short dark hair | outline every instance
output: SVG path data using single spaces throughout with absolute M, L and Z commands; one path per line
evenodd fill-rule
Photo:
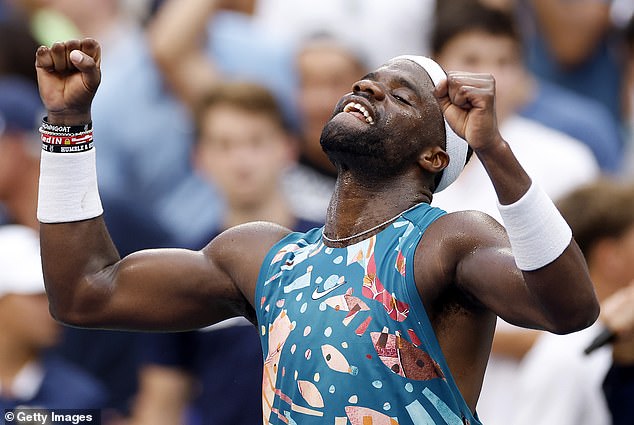
M 571 228 L 576 241 L 586 258 L 594 246 L 602 239 L 622 237 L 626 232 L 634 226 L 634 184 L 617 182 L 606 178 L 603 178 L 575 190 L 557 202 L 557 206 Z
M 194 115 L 196 135 L 200 135 L 201 127 L 205 114 L 210 109 L 219 105 L 227 105 L 235 107 L 241 110 L 268 116 L 272 121 L 283 129 L 287 129 L 286 123 L 280 107 L 276 99 L 269 89 L 257 83 L 241 81 L 226 81 L 217 84 L 209 88 L 209 90 L 200 97 L 194 108 Z
M 509 37 L 521 44 L 521 37 L 514 18 L 512 14 L 501 10 L 488 7 L 482 4 L 477 0 L 446 0 L 438 3 L 435 19 L 435 24 L 431 36 L 431 48 L 434 55 L 439 54 L 449 41 L 461 34 L 474 31 L 482 31 L 488 34 Z

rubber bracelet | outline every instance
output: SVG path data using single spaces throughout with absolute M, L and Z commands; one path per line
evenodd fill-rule
M 56 125 L 48 123 L 48 118 L 44 117 L 41 124 L 41 129 L 48 132 L 64 133 L 65 134 L 79 133 L 91 130 L 92 128 L 92 123 L 89 123 L 81 125 L 70 126 Z
M 87 132 L 74 134 L 62 135 L 57 135 L 44 132 L 41 133 L 41 141 L 46 144 L 53 145 L 72 145 L 85 143 L 93 141 L 93 134 L 92 130 Z
M 549 197 L 534 181 L 527 192 L 517 201 L 508 205 L 497 204 L 508 235 L 515 261 L 519 269 L 527 271 L 535 270 L 545 266 L 559 257 L 570 243 L 572 236 L 572 231 Z
M 50 144 L 42 143 L 42 150 L 45 151 L 55 153 L 74 153 L 83 152 L 93 149 L 93 142 L 77 144 L 69 145 L 62 145 Z

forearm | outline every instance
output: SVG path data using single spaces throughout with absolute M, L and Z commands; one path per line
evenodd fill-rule
M 86 276 L 99 271 L 118 260 L 119 256 L 109 236 L 101 215 L 102 209 L 97 188 L 94 150 L 92 149 L 79 153 L 68 153 L 52 152 L 46 149 L 42 151 L 38 204 L 38 218 L 41 223 L 40 229 L 41 251 L 44 275 L 52 312 L 54 316 L 63 320 L 79 305 L 84 305 L 81 296 L 85 292 Z M 71 126 L 82 127 L 90 123 L 90 111 L 76 112 L 66 110 L 63 113 L 48 111 L 47 120 L 52 132 L 58 127 Z M 93 143 L 91 140 L 74 145 L 81 148 Z M 69 131 L 63 138 L 73 138 L 73 133 Z M 49 145 L 56 149 L 57 144 Z
M 191 106 L 195 103 L 200 92 L 217 80 L 217 72 L 212 61 L 204 50 L 207 26 L 213 14 L 218 8 L 219 0 L 193 0 L 185 2 L 177 0 L 172 0 L 164 3 L 149 27 L 148 37 L 152 54 L 160 70 L 176 95 L 187 104 Z
M 108 298 L 112 288 L 107 284 L 96 285 L 92 276 L 97 273 L 102 273 L 106 268 L 120 260 L 117 251 L 110 239 L 102 217 L 70 223 L 47 224 L 43 223 L 40 226 L 41 251 L 44 277 L 52 315 L 60 321 L 71 324 L 77 324 L 81 321 L 79 317 L 87 307 L 95 315 Z
M 435 93 L 447 121 L 458 135 L 467 141 L 483 165 L 495 189 L 506 233 L 496 236 L 478 248 L 488 236 L 484 228 L 475 249 L 470 249 L 461 256 L 458 281 L 463 277 L 466 289 L 498 315 L 511 323 L 539 328 L 561 333 L 577 330 L 589 325 L 598 316 L 598 305 L 584 259 L 572 237 L 570 228 L 547 195 L 532 181 L 500 134 L 495 113 L 495 81 L 492 75 L 448 72 L 446 81 L 437 85 Z M 509 298 L 517 297 L 517 305 L 507 306 Z M 491 275 L 481 267 L 482 262 L 490 265 Z M 473 275 L 487 275 L 487 278 L 474 278 Z M 471 263 L 470 258 L 479 260 Z
M 197 49 L 203 42 L 206 27 L 212 14 L 217 8 L 217 0 L 192 0 L 185 2 L 177 0 L 167 0 L 160 8 L 149 28 L 149 39 L 154 56 L 168 60 L 176 60 L 178 56 Z
M 535 11 L 541 30 L 545 33 L 548 44 L 559 63 L 565 66 L 574 66 L 582 62 L 588 57 L 588 53 L 593 51 L 604 35 L 609 25 L 609 5 L 608 1 L 594 0 L 575 1 L 557 0 L 532 0 Z
M 505 205 L 513 203 L 522 197 L 527 191 L 531 184 L 531 179 L 521 165 L 513 153 L 508 143 L 499 136 L 497 141 L 486 148 L 474 151 L 485 169 L 489 177 L 492 182 L 500 204 Z
M 571 230 L 552 202 L 540 188 L 532 184 L 530 178 L 505 142 L 501 141 L 490 146 L 483 152 L 477 152 L 493 184 L 498 196 L 500 212 L 508 235 L 517 267 L 521 270 L 527 288 L 534 304 L 542 317 L 545 329 L 558 333 L 565 333 L 581 329 L 592 323 L 598 315 L 598 304 L 584 258 L 573 239 Z

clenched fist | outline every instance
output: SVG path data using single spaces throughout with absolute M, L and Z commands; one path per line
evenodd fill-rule
M 495 110 L 495 81 L 492 75 L 449 71 L 447 75 L 447 79 L 438 86 L 434 93 L 438 100 L 446 120 L 457 134 L 466 140 L 475 152 L 482 150 L 500 142 L 501 138 L 499 134 Z
M 48 121 L 53 124 L 66 125 L 78 125 L 90 122 L 91 118 L 90 107 L 95 94 L 101 80 L 100 64 L 101 60 L 101 49 L 98 42 L 89 38 L 81 40 L 72 40 L 54 43 L 51 47 L 42 46 L 37 49 L 35 62 L 40 95 L 48 114 Z

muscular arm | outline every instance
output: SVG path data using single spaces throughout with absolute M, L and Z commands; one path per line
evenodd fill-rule
M 109 237 L 101 217 L 76 223 L 41 224 L 41 241 L 44 275 L 52 313 L 58 319 L 68 324 L 86 327 L 101 327 L 123 329 L 164 330 L 180 330 L 202 327 L 238 315 L 254 320 L 252 304 L 259 267 L 268 249 L 286 233 L 282 228 L 264 223 L 245 225 L 228 231 L 219 236 L 200 252 L 178 249 L 162 249 L 141 251 L 120 259 Z
M 126 329 L 169 330 L 189 329 L 204 326 L 232 316 L 243 315 L 252 320 L 254 290 L 261 263 L 269 248 L 289 231 L 274 224 L 254 223 L 230 229 L 219 236 L 201 251 L 174 249 L 150 250 L 138 252 L 121 259 L 109 236 L 98 208 L 88 208 L 89 214 L 76 219 L 63 219 L 70 214 L 68 205 L 82 205 L 97 198 L 90 188 L 59 194 L 44 183 L 51 181 L 73 185 L 73 173 L 94 161 L 94 157 L 79 157 L 82 165 L 74 165 L 73 153 L 53 153 L 54 157 L 43 157 L 40 181 L 40 208 L 48 202 L 49 208 L 42 208 L 40 235 L 44 276 L 52 314 L 61 321 L 78 326 Z M 64 126 L 86 124 L 91 120 L 90 104 L 100 82 L 100 46 L 95 40 L 86 39 L 54 44 L 51 48 L 40 47 L 35 55 L 40 94 L 47 110 L 49 124 Z M 56 165 L 46 168 L 45 163 Z M 97 140 L 97 144 L 109 141 Z
M 222 0 L 193 0 L 185 2 L 177 0 L 170 0 L 163 4 L 148 29 L 148 38 L 152 54 L 162 74 L 176 95 L 190 108 L 194 106 L 198 98 L 205 90 L 218 81 L 219 76 L 214 64 L 204 50 L 207 24 L 215 11 L 219 9 Z
M 447 226 L 469 226 L 472 232 L 470 237 L 456 237 L 454 246 L 446 249 L 457 249 L 455 276 L 455 284 L 471 298 L 509 323 L 519 326 L 545 330 L 557 333 L 567 333 L 585 328 L 595 320 L 598 312 L 593 286 L 588 275 L 584 259 L 574 240 L 557 259 L 544 267 L 534 271 L 522 271 L 517 268 L 505 231 L 491 218 L 481 213 L 463 212 L 447 217 Z
M 533 271 L 518 270 L 505 230 L 489 217 L 472 211 L 446 216 L 444 227 L 447 234 L 454 234 L 453 243 L 446 246 L 446 257 L 455 259 L 452 279 L 461 289 L 488 309 L 512 324 L 563 333 L 579 330 L 591 324 L 598 316 L 598 305 L 584 259 L 575 241 L 571 240 L 569 245 L 554 261 Z M 447 120 L 457 133 L 466 139 L 485 168 L 493 184 L 500 204 L 505 205 L 514 203 L 526 193 L 531 184 L 531 180 L 497 130 L 494 105 L 495 84 L 492 77 L 482 74 L 449 73 L 447 82 L 440 86 L 436 93 Z

